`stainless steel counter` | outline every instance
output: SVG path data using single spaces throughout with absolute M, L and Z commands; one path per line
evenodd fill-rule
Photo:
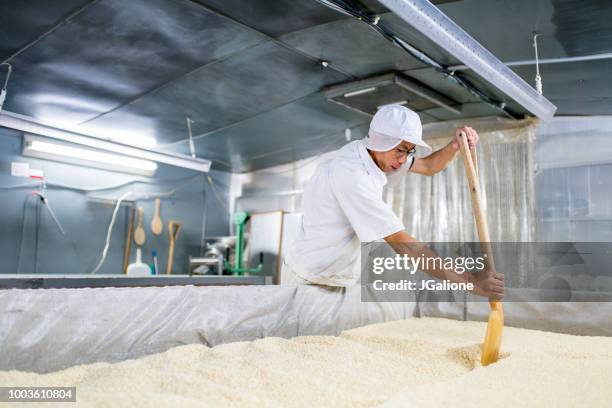
M 265 276 L 219 276 L 215 275 L 205 276 L 173 275 L 162 275 L 146 277 L 129 277 L 125 275 L 85 275 L 81 274 L 69 275 L 50 275 L 0 274 L 0 289 L 32 289 L 41 288 L 45 289 L 56 288 L 114 287 L 172 286 L 183 285 L 208 286 L 247 285 L 265 285 Z

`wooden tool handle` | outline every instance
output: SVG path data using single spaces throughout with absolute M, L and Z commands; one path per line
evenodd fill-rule
M 490 269 L 495 272 L 495 266 L 492 248 L 490 242 L 490 237 L 484 208 L 475 164 L 476 154 L 475 150 L 470 150 L 466 134 L 461 131 L 460 138 L 460 147 L 466 173 L 470 190 L 471 200 L 481 247 L 487 257 L 487 262 Z M 491 308 L 495 310 L 500 307 L 499 300 L 490 298 L 490 302 Z
M 131 251 L 132 236 L 133 232 L 133 227 L 135 215 L 135 209 L 131 206 L 130 211 L 129 222 L 124 253 L 123 273 L 127 273 L 127 268 L 129 264 L 130 257 Z
M 180 233 L 181 225 L 174 221 L 170 221 L 168 225 L 169 235 L 169 250 L 166 274 L 170 275 L 172 271 L 175 243 Z
M 478 164 L 476 147 L 475 146 L 470 148 L 470 152 L 473 163 L 474 169 L 475 169 L 476 179 L 479 180 L 479 171 Z
M 173 263 L 174 249 L 174 241 L 171 240 L 170 243 L 169 247 L 169 251 L 167 265 L 166 274 L 169 275 L 171 274 L 172 270 Z
M 142 228 L 143 218 L 143 207 L 138 207 L 138 228 Z
M 156 198 L 155 201 L 155 212 L 154 217 L 159 218 L 160 216 L 160 198 Z

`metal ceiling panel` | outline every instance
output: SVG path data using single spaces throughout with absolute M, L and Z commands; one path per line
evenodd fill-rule
M 261 41 L 261 37 L 189 3 L 173 0 L 102 0 L 93 5 L 19 56 L 13 61 L 14 69 L 5 109 L 50 121 L 75 124 L 104 113 L 148 91 L 211 61 L 237 52 Z
M 552 21 L 555 11 L 555 7 L 552 0 L 515 0 L 511 1 L 501 0 L 465 0 L 460 2 L 447 3 L 439 5 L 440 10 L 448 16 L 477 41 L 503 62 L 530 59 L 534 58 L 533 41 L 533 31 L 541 33 L 538 39 L 540 58 L 567 56 L 563 47 L 554 36 L 561 27 L 556 26 Z
M 367 124 L 368 118 L 326 101 L 318 92 L 324 87 L 356 79 L 322 67 L 301 52 L 326 60 L 359 79 L 398 70 L 464 106 L 461 117 L 473 117 L 497 113 L 461 87 L 413 59 L 358 20 L 351 19 L 312 0 L 129 0 L 98 0 L 15 58 L 5 109 L 56 123 L 74 124 L 95 118 L 81 127 L 85 130 L 129 137 L 134 135 L 155 136 L 162 144 L 184 139 L 187 134 L 185 115 L 192 115 L 195 135 L 207 135 L 197 140 L 198 155 L 225 162 L 226 168 L 240 171 L 284 163 L 344 144 L 344 127 L 351 125 Z M 504 62 L 533 58 L 532 31 L 538 30 L 540 58 L 552 58 L 612 51 L 611 8 L 606 0 L 531 0 L 465 0 L 440 3 L 439 8 Z M 558 114 L 611 114 L 612 106 L 611 60 L 541 66 L 545 95 L 559 107 Z M 0 52 L 8 54 L 28 43 L 90 2 L 83 0 L 66 0 L 61 2 L 4 0 L 0 2 Z M 456 64 L 452 58 L 391 13 L 383 13 L 380 18 L 403 38 L 443 64 Z M 435 107 L 420 113 L 423 123 L 456 118 L 451 114 Z M 506 98 L 473 73 L 466 71 L 465 75 L 490 96 L 502 100 Z M 532 85 L 536 68 L 532 65 L 512 68 Z M 277 37 L 299 52 L 266 41 L 266 35 Z M 186 153 L 186 143 L 160 147 Z M 510 100 L 507 106 L 519 114 L 525 111 Z M 206 10 L 207 5 L 221 12 L 225 17 Z
M 260 0 L 193 0 L 199 3 L 209 6 L 242 23 L 273 37 L 342 19 L 347 17 L 322 5 L 315 0 L 276 0 L 272 1 Z
M 479 99 L 464 88 L 457 84 L 454 80 L 446 78 L 432 68 L 424 68 L 402 72 L 406 77 L 414 79 L 420 82 L 453 100 L 457 101 L 459 103 L 467 103 L 480 101 Z
M 422 67 L 422 64 L 372 30 L 364 23 L 355 19 L 349 19 L 325 24 L 280 37 L 281 40 L 302 51 L 321 59 L 326 60 L 357 77 L 366 77 L 390 71 L 398 71 Z
M 576 99 L 612 97 L 612 59 L 605 60 L 576 62 L 570 63 L 540 65 L 540 74 L 542 78 L 544 95 L 551 100 L 575 98 Z M 522 67 L 511 67 L 515 72 L 525 80 L 530 83 L 534 83 L 535 71 L 535 66 L 526 66 Z
M 333 133 L 297 142 L 292 146 L 282 151 L 276 151 L 271 154 L 267 154 L 252 156 L 243 162 L 240 168 L 240 172 L 245 172 L 263 169 L 268 167 L 287 163 L 287 161 L 294 161 L 311 158 L 313 160 L 320 155 L 327 152 L 339 149 L 347 143 L 344 130 Z M 368 123 L 351 129 L 352 140 L 360 139 L 366 136 L 369 127 Z
M 217 168 L 230 170 L 236 172 L 245 172 L 263 169 L 272 166 L 279 165 L 294 161 L 313 157 L 339 148 L 348 143 L 346 138 L 344 128 L 336 132 L 295 141 L 290 146 L 283 149 L 273 151 L 241 158 L 239 154 L 235 154 L 232 161 L 233 167 L 224 167 L 220 166 Z M 351 128 L 351 132 L 352 140 L 362 139 L 366 136 L 369 128 L 369 122 Z M 423 124 L 439 121 L 424 113 L 419 113 Z M 216 162 L 213 167 L 219 166 Z
M 561 115 L 575 114 L 580 115 L 589 114 L 593 115 L 602 114 L 612 114 L 609 103 L 612 99 L 612 59 L 605 60 L 543 65 L 539 67 L 542 78 L 544 95 L 554 103 L 560 103 L 556 114 Z M 534 82 L 535 69 L 532 65 L 524 67 L 513 67 L 514 71 L 528 82 Z M 602 104 L 598 106 L 597 101 Z
M 259 155 L 249 156 L 238 168 L 240 172 L 244 172 L 262 169 L 272 166 L 303 159 L 311 158 L 330 151 L 338 149 L 348 143 L 343 129 L 337 132 L 296 141 L 293 145 L 283 150 L 265 153 Z M 369 127 L 369 121 L 365 123 L 351 128 L 352 141 L 366 137 Z M 419 113 L 423 124 L 438 121 L 423 113 Z
M 552 23 L 558 28 L 554 35 L 563 46 L 568 55 L 587 55 L 608 52 L 612 52 L 612 8 L 609 0 L 553 0 L 554 10 L 552 17 Z
M 187 135 L 185 116 L 190 115 L 195 122 L 193 126 L 193 134 L 197 135 L 216 130 L 275 108 L 318 91 L 327 85 L 345 80 L 346 77 L 334 71 L 324 69 L 318 64 L 273 43 L 268 42 L 249 49 L 237 55 L 206 67 L 191 74 L 172 84 L 142 98 L 116 111 L 90 122 L 88 126 L 104 129 L 122 128 L 129 129 L 135 124 L 150 122 L 159 143 L 170 143 L 185 139 Z
M 196 140 L 196 148 L 204 157 L 229 161 L 236 171 L 255 168 L 251 160 L 264 156 L 268 157 L 267 166 L 288 162 L 301 155 L 301 148 L 313 142 L 320 151 L 330 150 L 326 137 L 340 132 L 344 134 L 345 129 L 369 122 L 370 118 L 366 115 L 354 112 L 327 101 L 321 92 L 301 100 L 267 112 L 229 128 Z
M 0 3 L 0 25 L 2 33 L 0 37 L 0 62 L 5 60 L 26 45 L 50 29 L 65 17 L 76 11 L 81 7 L 89 3 L 92 0 L 64 0 L 60 2 L 52 2 L 48 0 L 31 0 L 27 1 L 19 0 L 2 0 Z

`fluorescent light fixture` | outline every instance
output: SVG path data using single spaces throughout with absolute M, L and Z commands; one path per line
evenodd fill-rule
M 363 89 L 350 92 L 344 94 L 343 96 L 346 98 L 347 98 L 363 94 L 372 92 L 376 90 L 378 88 L 374 87 L 370 87 L 370 88 Z
M 437 8 L 427 0 L 378 0 L 385 6 L 406 22 L 454 56 L 487 81 L 535 115 L 545 121 L 552 119 L 556 110 L 555 106 L 506 66 Z
M 155 173 L 157 166 L 156 162 L 101 151 L 69 144 L 48 139 L 40 138 L 30 135 L 24 135 L 23 155 L 25 156 L 51 160 L 114 171 L 151 176 Z
M 53 125 L 42 122 L 27 116 L 5 111 L 0 111 L 0 127 L 4 127 L 47 138 L 47 141 L 57 140 L 75 145 L 79 145 L 87 147 L 93 150 L 103 151 L 129 157 L 143 160 L 156 162 L 200 172 L 209 172 L 211 165 L 211 161 L 206 159 L 194 158 L 181 154 L 157 151 L 150 149 L 132 146 L 116 142 L 101 139 L 73 131 L 58 128 Z

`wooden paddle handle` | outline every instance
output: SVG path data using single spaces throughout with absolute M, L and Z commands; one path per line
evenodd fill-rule
M 172 270 L 175 243 L 179 235 L 181 227 L 179 223 L 174 221 L 170 221 L 168 225 L 169 235 L 169 250 L 166 274 L 171 274 Z
M 460 147 L 465 169 L 467 175 L 472 205 L 478 233 L 481 244 L 481 248 L 486 255 L 489 268 L 495 272 L 495 266 L 492 248 L 490 242 L 490 238 L 489 231 L 486 219 L 486 215 L 482 198 L 476 165 L 477 161 L 475 148 L 471 150 L 468 143 L 466 133 L 460 132 Z M 499 310 L 501 307 L 499 300 L 491 298 L 490 303 L 492 310 Z
M 155 216 L 159 216 L 160 214 L 160 198 L 156 198 L 155 201 Z
M 133 228 L 135 212 L 135 208 L 131 206 L 129 214 L 129 222 L 124 253 L 123 273 L 126 274 L 129 263 L 131 251 Z
M 173 263 L 174 249 L 174 241 L 171 240 L 169 246 L 169 252 L 168 257 L 166 274 L 169 275 L 171 274 L 172 270 Z
M 138 228 L 142 228 L 143 218 L 143 207 L 138 207 Z

